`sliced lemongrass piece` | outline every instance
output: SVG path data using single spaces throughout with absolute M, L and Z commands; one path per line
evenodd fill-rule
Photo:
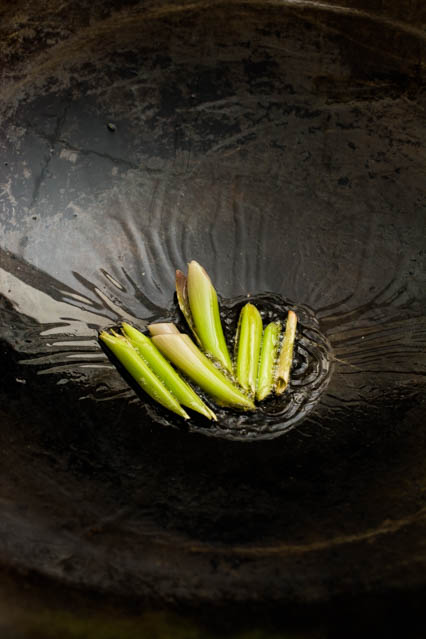
M 226 343 L 223 331 L 220 317 L 218 301 L 216 292 L 208 275 L 203 267 L 195 261 L 191 261 L 188 266 L 187 289 L 190 309 L 197 336 L 198 335 L 202 348 L 215 359 L 219 362 L 222 367 L 232 373 L 232 364 Z
M 214 397 L 218 403 L 227 406 L 233 406 L 245 410 L 254 410 L 256 405 L 239 389 L 201 352 L 188 335 L 183 334 L 177 335 L 165 333 L 152 337 L 153 342 L 163 354 L 189 378 L 210 395 Z
M 259 312 L 253 304 L 247 303 L 242 309 L 240 315 L 237 333 L 236 356 L 236 374 L 237 380 L 242 387 L 254 396 L 256 389 L 256 383 L 259 365 L 259 361 L 262 333 L 262 320 Z
M 185 419 L 189 419 L 189 416 L 169 390 L 164 385 L 125 337 L 116 335 L 111 335 L 105 331 L 101 331 L 99 337 L 108 347 L 129 373 L 147 394 L 164 407 L 172 411 Z
M 196 330 L 191 311 L 189 302 L 187 282 L 187 278 L 184 273 L 180 270 L 176 270 L 176 290 L 178 303 L 181 311 L 198 344 L 201 345 L 201 342 Z
M 275 379 L 276 385 L 275 392 L 278 394 L 282 394 L 285 390 L 289 382 L 291 366 L 292 366 L 294 341 L 295 340 L 297 321 L 297 316 L 291 309 L 288 313 L 284 337 L 282 342 L 281 349 L 277 365 Z
M 124 334 L 140 355 L 144 359 L 151 369 L 172 393 L 182 405 L 199 413 L 210 419 L 217 421 L 215 414 L 201 399 L 195 392 L 182 378 L 175 370 L 154 344 L 151 339 L 127 323 L 122 323 L 122 329 Z
M 152 336 L 159 334 L 169 333 L 172 334 L 180 334 L 180 332 L 174 324 L 170 323 L 157 323 L 149 325 L 149 329 Z
M 256 400 L 261 401 L 267 397 L 273 390 L 273 383 L 274 371 L 278 354 L 280 333 L 281 333 L 281 323 L 277 321 L 268 324 L 263 333 L 256 389 Z

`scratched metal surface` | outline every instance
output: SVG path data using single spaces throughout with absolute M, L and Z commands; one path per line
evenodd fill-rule
M 425 165 L 424 16 L 419 2 L 402 11 L 396 1 L 383 14 L 380 4 L 295 2 L 108 3 L 73 3 L 74 11 L 45 1 L 11 15 L 2 5 L 2 93 L 0 97 L 0 359 L 1 363 L 0 410 L 0 561 L 7 566 L 34 571 L 70 584 L 167 601 L 321 601 L 355 593 L 377 593 L 424 586 L 425 487 L 426 483 L 424 412 L 426 323 L 425 314 Z M 97 329 L 123 318 L 142 323 L 170 312 L 174 270 L 193 257 L 204 264 L 224 299 L 270 291 L 312 309 L 332 347 L 334 372 L 316 407 L 298 427 L 273 441 L 231 442 L 164 426 L 153 408 L 130 390 L 97 346 Z

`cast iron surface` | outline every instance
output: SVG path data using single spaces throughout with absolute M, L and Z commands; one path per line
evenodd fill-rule
M 71 584 L 167 601 L 324 601 L 336 596 L 424 586 L 425 488 L 426 480 L 424 411 L 426 323 L 425 316 L 424 35 L 416 2 L 404 18 L 395 5 L 383 19 L 367 7 L 306 2 L 133 3 L 123 6 L 78 2 L 70 15 L 43 1 L 43 25 L 34 14 L 3 15 L 0 201 L 0 443 L 0 561 L 8 566 L 35 571 Z M 311 414 L 294 428 L 273 441 L 231 441 L 160 424 L 152 407 L 129 389 L 98 347 L 97 330 L 125 318 L 140 325 L 171 312 L 174 271 L 192 258 L 203 263 L 224 299 L 271 292 L 313 309 L 333 351 L 334 373 Z

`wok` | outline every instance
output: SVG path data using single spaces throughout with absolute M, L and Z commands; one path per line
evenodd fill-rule
M 2 36 L 0 258 L 0 458 L 0 562 L 4 567 L 33 573 L 61 584 L 122 596 L 193 605 L 248 602 L 289 605 L 323 603 L 345 598 L 423 591 L 425 584 L 425 328 L 425 89 L 424 80 L 425 40 L 421 2 L 404 14 L 396 1 L 384 11 L 372 3 L 353 2 L 192 2 L 56 3 L 45 1 L 12 10 L 2 3 Z M 296 423 L 260 421 L 242 431 L 223 413 L 217 432 L 195 422 L 184 429 L 134 391 L 110 364 L 97 342 L 97 330 L 125 318 L 142 327 L 150 320 L 174 316 L 174 271 L 193 258 L 203 263 L 226 305 L 233 308 L 245 296 L 270 295 L 302 308 L 324 342 L 325 369 L 315 401 Z

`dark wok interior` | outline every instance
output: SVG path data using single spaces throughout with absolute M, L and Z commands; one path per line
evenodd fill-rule
M 424 601 L 425 567 L 426 478 L 424 413 L 426 364 L 425 273 L 425 57 L 424 8 L 414 1 L 403 14 L 398 3 L 344 2 L 78 2 L 59 4 L 45 0 L 12 8 L 1 1 L 0 188 L 0 558 L 2 589 L 19 600 L 58 596 L 58 609 L 65 608 L 69 591 L 78 618 L 82 596 L 91 598 L 94 616 L 110 602 L 126 611 L 126 605 L 197 611 L 205 624 L 231 619 L 227 632 L 245 624 L 249 607 L 260 629 L 272 617 L 277 631 L 283 609 L 295 615 L 293 632 L 312 613 L 322 629 L 329 612 L 365 610 L 365 619 L 393 623 L 397 608 L 413 615 Z M 143 328 L 150 320 L 174 316 L 174 272 L 192 258 L 204 263 L 226 305 L 246 294 L 274 293 L 311 313 L 330 347 L 326 381 L 308 413 L 296 423 L 235 440 L 225 426 L 215 434 L 196 422 L 184 429 L 134 391 L 111 365 L 97 343 L 97 331 L 124 318 Z M 30 584 L 31 594 L 21 595 L 21 583 Z

